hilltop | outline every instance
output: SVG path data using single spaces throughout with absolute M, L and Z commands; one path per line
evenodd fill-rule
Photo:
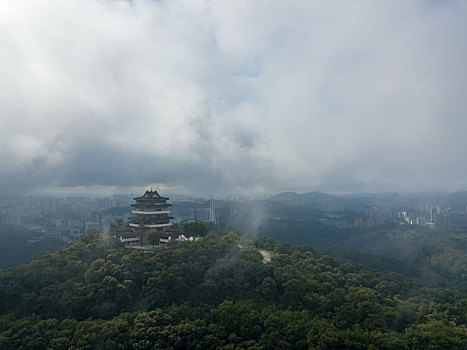
M 57 252 L 40 254 L 31 264 L 0 272 L 0 349 L 223 349 L 348 349 L 352 348 L 407 349 L 465 349 L 467 342 L 467 296 L 455 290 L 430 288 L 418 281 L 398 274 L 369 269 L 317 253 L 309 247 L 297 247 L 265 238 L 251 239 L 232 232 L 213 233 L 197 241 L 176 243 L 150 253 L 143 253 L 125 248 L 111 236 L 92 231 L 84 238 Z M 272 262 L 264 264 L 260 248 L 270 254 Z

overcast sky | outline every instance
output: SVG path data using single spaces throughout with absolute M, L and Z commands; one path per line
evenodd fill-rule
M 211 1 L 87 0 L 16 0 L 0 1 L 0 194 L 17 192 L 105 190 L 116 193 L 154 185 L 166 191 L 202 194 L 221 194 L 319 190 L 327 192 L 390 191 L 467 191 L 467 1 L 353 1 L 215 0 Z

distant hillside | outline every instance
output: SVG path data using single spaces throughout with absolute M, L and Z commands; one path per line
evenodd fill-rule
M 311 248 L 293 246 L 264 238 L 255 241 L 231 232 L 205 237 L 197 241 L 170 244 L 149 254 L 124 248 L 118 241 L 105 234 L 91 233 L 82 240 L 52 254 L 42 254 L 29 265 L 0 272 L 0 349 L 17 349 L 465 349 L 467 344 L 467 295 L 448 289 L 425 288 L 420 282 L 392 273 L 384 273 L 337 261 L 328 256 L 315 253 Z M 264 263 L 259 248 L 270 252 L 272 262 Z
M 272 201 L 292 202 L 297 201 L 302 202 L 314 202 L 322 200 L 342 200 L 341 197 L 323 193 L 318 191 L 312 191 L 314 192 L 309 192 L 301 194 L 294 192 L 283 192 L 276 195 L 270 197 L 269 199 Z
M 333 243 L 328 244 L 326 250 L 363 264 L 380 268 L 392 269 L 397 266 L 396 270 L 419 278 L 434 285 L 455 285 L 467 291 L 467 228 L 430 229 L 425 227 L 396 226 L 392 227 L 387 226 L 375 229 L 359 230 L 353 230 Z M 392 261 L 392 265 L 387 265 L 387 261 Z
M 341 230 L 320 223 L 319 216 L 308 215 L 309 220 L 296 220 L 293 215 L 299 215 L 303 211 L 304 217 L 306 213 L 302 206 L 302 210 L 295 210 L 289 215 L 288 219 L 265 221 L 258 229 L 259 235 L 295 244 L 310 245 L 319 251 L 350 259 L 355 262 L 368 266 L 402 273 L 412 277 L 421 278 L 434 285 L 445 284 L 454 284 L 467 291 L 467 228 L 430 229 L 426 227 L 391 225 L 372 228 L 357 228 Z
M 275 202 L 279 202 L 291 206 L 308 206 L 317 209 L 327 211 L 341 211 L 346 209 L 348 205 L 346 200 L 338 196 L 335 196 L 315 191 L 313 192 L 298 194 L 294 192 L 283 192 L 269 198 L 270 201 Z
M 52 238 L 45 238 L 42 234 L 34 232 L 22 227 L 13 225 L 0 225 L 0 269 L 14 267 L 23 264 L 30 263 L 36 256 L 42 252 L 52 252 L 58 249 L 65 247 L 65 243 L 59 240 Z
M 289 205 L 298 206 L 296 205 L 313 206 L 316 208 L 331 211 L 348 210 L 346 209 L 356 210 L 375 205 L 380 206 L 399 207 L 402 209 L 417 202 L 424 206 L 426 203 L 435 202 L 443 206 L 450 207 L 451 210 L 465 211 L 467 204 L 467 192 L 441 193 L 358 193 L 343 195 L 332 195 L 316 191 L 306 193 L 300 194 L 293 192 L 283 192 L 270 197 L 269 200 L 273 202 L 278 202 Z

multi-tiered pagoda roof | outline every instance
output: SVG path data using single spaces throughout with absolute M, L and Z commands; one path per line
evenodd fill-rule
M 131 217 L 130 220 L 129 226 L 135 228 L 151 229 L 157 231 L 164 231 L 173 224 L 169 221 L 174 217 L 169 216 L 170 211 L 167 209 L 172 204 L 167 203 L 168 197 L 163 197 L 156 191 L 147 191 L 140 197 L 133 198 L 137 202 L 131 205 L 135 208 L 132 212 L 135 216 Z
M 137 201 L 140 200 L 151 200 L 155 199 L 164 200 L 166 201 L 170 199 L 169 198 L 160 196 L 158 192 L 156 191 L 152 191 L 146 191 L 141 197 L 137 197 L 133 199 Z

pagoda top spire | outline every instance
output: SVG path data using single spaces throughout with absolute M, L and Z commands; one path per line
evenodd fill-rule
M 149 191 L 147 191 L 140 197 L 133 198 L 136 200 L 139 199 L 157 199 L 168 200 L 170 199 L 166 197 L 162 197 L 156 190 L 153 191 L 151 186 L 151 190 Z

